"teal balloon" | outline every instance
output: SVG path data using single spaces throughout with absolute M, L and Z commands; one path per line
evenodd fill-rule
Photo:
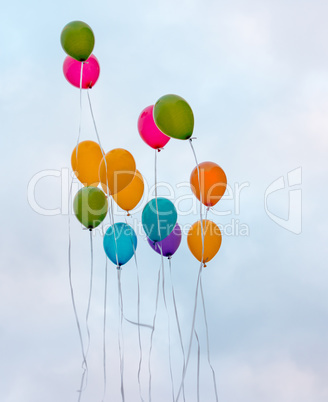
M 103 191 L 96 187 L 90 186 L 88 187 L 84 187 L 80 189 L 74 198 L 73 205 L 74 212 L 78 220 L 88 229 L 92 229 L 98 226 L 105 218 L 107 214 L 108 208 L 108 204 L 106 196 Z
M 116 265 L 120 266 L 126 264 L 132 257 L 137 247 L 137 237 L 134 230 L 130 225 L 120 222 L 113 225 L 109 227 L 105 234 L 103 242 L 103 246 L 106 254 L 109 259 Z
M 157 206 L 156 203 L 156 199 L 153 199 L 147 203 L 143 210 L 142 215 L 142 224 L 148 238 L 153 241 L 156 242 L 160 241 L 167 237 L 171 233 L 174 228 L 177 221 L 177 212 L 175 207 L 173 203 L 169 200 L 165 198 L 159 197 L 157 200 Z
M 61 44 L 64 50 L 68 55 L 77 60 L 81 62 L 86 61 L 92 53 L 94 47 L 95 41 L 94 34 L 90 26 L 84 22 L 80 21 L 72 21 L 65 26 L 62 31 L 61 36 Z
M 185 99 L 177 95 L 170 94 L 161 97 L 154 106 L 153 115 L 156 126 L 165 134 L 170 137 L 182 140 L 188 140 L 192 135 L 194 127 L 194 117 L 192 109 Z

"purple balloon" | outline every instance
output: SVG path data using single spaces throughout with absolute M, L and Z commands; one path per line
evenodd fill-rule
M 148 242 L 152 248 L 154 250 L 158 253 L 161 254 L 161 248 L 163 256 L 168 257 L 172 256 L 176 251 L 178 249 L 181 242 L 182 232 L 181 234 L 181 229 L 178 223 L 177 222 L 172 232 L 167 237 L 160 241 L 159 242 L 155 242 L 147 238 Z

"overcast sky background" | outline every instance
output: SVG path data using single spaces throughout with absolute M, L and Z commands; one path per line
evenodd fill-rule
M 65 55 L 60 45 L 60 33 L 66 23 L 80 18 L 92 27 L 96 38 L 94 53 L 101 64 L 101 77 L 90 93 L 102 143 L 106 151 L 118 147 L 127 148 L 134 156 L 138 167 L 151 187 L 154 182 L 154 152 L 139 138 L 136 121 L 142 109 L 169 92 L 185 97 L 193 109 L 195 118 L 194 144 L 199 161 L 213 160 L 225 170 L 230 185 L 247 183 L 240 196 L 240 212 L 236 211 L 234 200 L 221 201 L 215 209 L 219 211 L 233 210 L 230 215 L 220 216 L 210 213 L 209 218 L 224 226 L 237 221 L 250 231 L 246 237 L 237 232 L 224 235 L 221 250 L 204 271 L 203 280 L 208 313 L 212 358 L 218 379 L 219 401 L 227 402 L 323 402 L 328 400 L 328 338 L 327 207 L 328 83 L 327 24 L 328 2 L 321 0 L 212 1 L 206 0 L 117 2 L 39 1 L 19 2 L 14 0 L 2 7 L 0 20 L 1 48 L 1 135 L 2 219 L 0 289 L 1 400 L 5 402 L 41 402 L 76 401 L 81 372 L 81 355 L 70 296 L 68 277 L 68 236 L 67 215 L 44 216 L 34 212 L 27 199 L 28 182 L 40 171 L 65 169 L 62 177 L 46 177 L 35 187 L 35 198 L 42 207 L 50 209 L 60 208 L 66 173 L 77 137 L 79 116 L 79 91 L 66 82 L 61 70 Z M 102 326 L 105 259 L 100 234 L 94 236 L 94 291 L 90 314 L 91 344 L 89 359 L 89 382 L 82 401 L 101 401 L 103 387 L 102 360 Z M 295 187 L 302 190 L 302 233 L 297 235 L 276 224 L 264 211 L 265 191 L 271 183 L 301 166 L 303 183 Z M 189 336 L 198 263 L 190 253 L 184 235 L 181 247 L 172 260 L 173 277 L 185 345 Z M 117 336 L 117 287 L 115 267 L 109 261 L 107 346 L 108 386 L 106 401 L 120 401 L 120 383 Z M 171 400 L 168 360 L 167 318 L 161 296 L 153 354 L 153 401 L 160 402 Z M 72 216 L 72 252 L 73 278 L 83 329 L 90 267 L 89 233 L 83 230 Z M 174 186 L 187 181 L 195 164 L 188 142 L 171 140 L 158 157 L 158 179 Z M 142 299 L 142 321 L 149 323 L 153 316 L 157 275 L 161 260 L 138 234 L 138 254 Z M 137 371 L 138 357 L 137 328 L 124 323 L 126 401 L 138 401 Z M 201 402 L 215 401 L 207 359 L 203 317 L 199 313 L 196 324 L 201 342 Z M 130 319 L 136 319 L 136 270 L 133 260 L 124 267 L 122 279 L 125 312 Z M 287 188 L 269 195 L 268 208 L 277 216 L 287 219 L 289 196 Z M 187 402 L 196 402 L 196 348 L 194 344 L 186 382 Z M 181 353 L 173 322 L 172 305 L 169 301 L 176 388 L 180 377 Z M 84 93 L 82 140 L 96 140 Z M 142 389 L 145 397 L 148 383 L 147 360 L 150 330 L 144 329 L 142 335 L 145 360 L 142 369 Z M 178 217 L 181 224 L 193 224 L 198 218 L 197 213 Z M 175 192 L 175 197 L 192 195 L 187 186 Z M 187 210 L 189 200 L 180 205 Z M 140 222 L 140 211 L 133 218 Z

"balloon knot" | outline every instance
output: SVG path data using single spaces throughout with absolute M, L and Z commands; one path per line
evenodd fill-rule
M 197 137 L 190 137 L 189 140 L 191 141 L 195 139 L 197 139 Z
M 205 269 L 207 267 L 206 263 L 204 263 L 203 266 Z
M 117 265 L 116 269 L 117 267 L 117 270 L 121 270 L 122 269 L 120 265 Z
M 128 212 L 130 211 L 127 211 L 127 216 L 131 216 L 132 215 Z
M 171 254 L 169 257 L 168 255 L 168 260 L 171 260 L 172 258 Z

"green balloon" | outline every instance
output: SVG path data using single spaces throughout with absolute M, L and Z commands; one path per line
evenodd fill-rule
M 62 31 L 61 36 L 61 44 L 64 50 L 68 55 L 81 62 L 87 60 L 93 51 L 95 40 L 93 32 L 89 25 L 81 21 L 72 21 L 65 26 Z
M 189 139 L 192 135 L 194 126 L 194 117 L 192 109 L 186 101 L 180 96 L 170 94 L 162 97 L 157 101 L 154 107 L 153 114 L 154 120 L 158 128 L 165 134 L 170 137 L 183 140 Z
M 78 191 L 74 199 L 73 206 L 74 212 L 77 218 L 86 228 L 91 229 L 96 227 L 105 219 L 108 209 L 108 203 L 105 195 L 99 188 L 90 186 L 88 187 L 84 187 Z

